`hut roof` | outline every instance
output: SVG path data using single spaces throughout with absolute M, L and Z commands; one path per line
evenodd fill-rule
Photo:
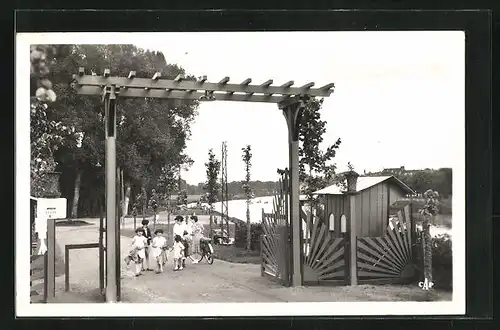
M 360 176 L 357 180 L 356 188 L 358 193 L 364 190 L 386 181 L 390 181 L 395 184 L 402 188 L 405 192 L 409 194 L 415 192 L 413 190 L 400 180 L 393 176 Z M 340 195 L 345 193 L 340 186 L 335 184 L 317 191 L 313 194 L 322 195 Z

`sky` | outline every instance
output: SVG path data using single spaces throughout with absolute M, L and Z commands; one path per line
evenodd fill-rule
M 271 78 L 277 86 L 293 79 L 296 86 L 315 81 L 315 88 L 331 82 L 335 83 L 335 92 L 324 100 L 320 118 L 327 121 L 327 131 L 324 135 L 324 148 L 341 138 L 342 142 L 334 161 L 340 170 L 345 169 L 349 161 L 359 173 L 404 165 L 407 169 L 453 167 L 458 142 L 455 135 L 465 108 L 465 52 L 464 33 L 455 31 L 411 32 L 364 32 L 260 32 L 200 33 L 165 33 L 160 37 L 143 38 L 134 44 L 141 48 L 163 51 L 168 63 L 177 63 L 189 73 L 198 76 L 207 75 L 208 81 L 216 82 L 228 75 L 231 83 L 239 83 L 247 78 L 252 78 L 252 83 L 259 84 Z M 205 181 L 205 163 L 208 157 L 208 150 L 212 148 L 220 160 L 222 141 L 227 141 L 228 157 L 228 181 L 244 179 L 244 165 L 241 159 L 242 148 L 249 144 L 253 151 L 252 180 L 277 180 L 276 168 L 288 167 L 287 127 L 283 116 L 276 104 L 217 101 L 200 103 L 199 113 L 192 126 L 192 135 L 187 144 L 187 152 L 195 162 L 189 170 L 182 173 L 183 178 L 192 185 Z

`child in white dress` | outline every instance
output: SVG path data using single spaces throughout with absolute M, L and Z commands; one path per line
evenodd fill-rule
M 166 258 L 165 248 L 167 243 L 166 239 L 163 235 L 163 229 L 159 229 L 154 232 L 155 236 L 152 241 L 152 247 L 151 252 L 153 257 L 156 262 L 157 267 L 156 268 L 156 273 L 158 274 L 163 272 L 163 265 L 165 264 Z
M 182 238 L 180 235 L 176 235 L 174 241 L 173 248 L 172 246 L 174 261 L 174 271 L 181 270 L 183 269 L 182 261 L 184 256 L 184 251 L 185 247 L 182 243 Z
M 136 269 L 135 276 L 141 276 L 142 263 L 145 258 L 145 249 L 147 245 L 147 239 L 144 235 L 144 228 L 136 228 L 136 235 L 133 237 L 131 245 L 132 249 L 129 255 L 125 259 L 126 264 L 128 265 L 132 259 L 135 263 Z

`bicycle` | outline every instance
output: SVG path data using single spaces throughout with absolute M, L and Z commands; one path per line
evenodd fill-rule
M 214 260 L 213 254 L 214 252 L 211 242 L 212 240 L 209 238 L 201 238 L 200 241 L 199 245 L 200 245 L 201 254 L 197 253 L 191 255 L 190 258 L 193 260 L 197 260 L 197 262 L 201 262 L 204 257 L 210 265 L 213 264 Z

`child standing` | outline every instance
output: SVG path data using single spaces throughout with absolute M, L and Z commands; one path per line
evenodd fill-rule
M 141 227 L 136 229 L 136 234 L 133 238 L 131 243 L 132 249 L 129 255 L 125 259 L 126 264 L 129 265 L 130 261 L 134 261 L 136 267 L 135 276 L 140 276 L 141 274 L 143 260 L 145 259 L 145 249 L 147 246 L 147 239 L 144 235 L 144 231 Z
M 158 274 L 163 272 L 163 264 L 164 266 L 166 260 L 166 256 L 165 249 L 167 242 L 164 236 L 163 235 L 163 229 L 159 229 L 154 232 L 155 236 L 152 241 L 152 247 L 151 252 L 153 257 L 156 262 L 157 267 L 156 268 L 156 273 Z
M 180 235 L 176 235 L 174 241 L 173 247 L 174 259 L 174 271 L 181 270 L 183 269 L 182 261 L 184 256 L 184 251 L 185 247 L 182 243 L 182 238 Z

